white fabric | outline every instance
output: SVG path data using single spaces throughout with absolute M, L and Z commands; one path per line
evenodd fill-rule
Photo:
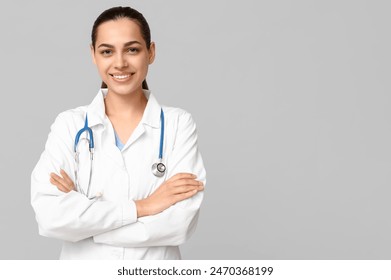
M 108 91 L 101 89 L 91 104 L 61 113 L 56 119 L 47 140 L 45 149 L 32 173 L 31 180 L 31 202 L 35 211 L 40 235 L 64 240 L 61 259 L 180 259 L 178 246 L 186 241 L 195 229 L 204 192 L 199 192 L 193 197 L 178 203 L 158 214 L 137 219 L 135 200 L 146 198 L 167 179 L 180 172 L 189 172 L 197 175 L 198 179 L 206 183 L 206 175 L 202 159 L 197 146 L 196 126 L 190 114 L 178 108 L 163 107 L 165 117 L 164 160 L 167 170 L 165 176 L 158 178 L 151 173 L 151 166 L 158 160 L 160 135 L 160 114 L 161 106 L 149 91 L 143 91 L 148 100 L 142 119 L 121 151 L 116 147 L 113 126 L 105 113 L 104 98 Z M 49 182 L 51 172 L 59 173 L 63 168 L 74 181 L 75 165 L 73 147 L 76 134 L 84 125 L 86 113 L 88 113 L 88 122 L 94 133 L 95 149 L 90 195 L 100 192 L 104 195 L 98 199 L 90 200 L 78 192 L 72 191 L 66 194 L 60 191 Z M 89 164 L 88 159 L 79 164 Z

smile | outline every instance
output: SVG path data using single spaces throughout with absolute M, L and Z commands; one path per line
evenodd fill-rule
M 124 79 L 129 77 L 131 75 L 113 75 L 113 77 L 115 77 L 117 79 Z
M 119 81 L 125 81 L 129 79 L 134 73 L 117 73 L 113 74 L 108 74 L 111 76 L 116 80 Z
M 109 74 L 111 75 L 111 76 L 117 79 L 125 79 L 131 76 L 130 74 L 122 75 Z

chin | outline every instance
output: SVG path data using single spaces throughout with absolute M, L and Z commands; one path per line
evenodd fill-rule
M 121 86 L 115 85 L 108 85 L 109 92 L 110 91 L 116 93 L 116 94 L 125 95 L 131 94 L 136 92 L 140 90 L 141 90 L 142 86 L 141 83 L 140 85 L 136 87 L 131 85 L 119 85 Z

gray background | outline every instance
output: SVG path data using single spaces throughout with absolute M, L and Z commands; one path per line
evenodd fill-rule
M 0 3 L 1 69 L 1 136 L 0 255 L 1 259 L 56 259 L 59 255 L 61 242 L 39 236 L 30 201 L 30 174 L 44 148 L 50 125 L 61 111 L 90 103 L 101 82 L 89 54 L 90 30 L 95 19 L 104 9 L 118 5 L 130 5 L 141 11 L 150 23 L 153 39 L 157 45 L 157 59 L 150 69 L 148 80 L 150 87 L 161 103 L 186 109 L 192 113 L 198 125 L 199 143 L 208 173 L 207 191 L 198 228 L 191 240 L 181 248 L 186 259 L 391 259 L 390 200 L 391 167 L 390 52 L 390 1 L 270 1 L 179 1 L 9 1 Z

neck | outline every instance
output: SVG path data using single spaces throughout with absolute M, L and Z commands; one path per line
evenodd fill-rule
M 147 103 L 147 99 L 141 89 L 136 92 L 129 94 L 124 95 L 115 93 L 109 90 L 105 99 L 105 110 L 108 117 L 133 118 L 136 116 L 143 114 Z

